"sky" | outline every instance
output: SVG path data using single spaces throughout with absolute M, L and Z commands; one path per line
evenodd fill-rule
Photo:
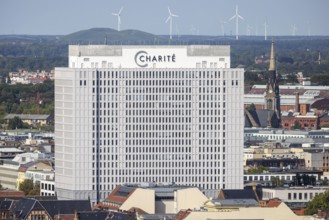
M 293 35 L 292 27 L 296 26 L 294 35 L 329 35 L 329 0 L 211 0 L 0 0 L 0 35 L 9 34 L 54 35 L 64 35 L 79 31 L 97 27 L 117 29 L 117 18 L 111 14 L 119 11 L 122 6 L 124 7 L 121 16 L 121 30 L 130 29 L 135 29 L 155 34 L 169 34 L 169 23 L 164 23 L 168 16 L 168 7 L 179 17 L 173 19 L 173 35 L 193 34 L 218 36 L 219 35 L 235 35 L 235 20 L 228 21 L 235 13 L 235 8 L 238 4 L 239 13 L 245 20 L 239 20 L 239 35 L 256 35 L 263 36 L 265 31 L 264 25 L 266 20 L 268 35 Z

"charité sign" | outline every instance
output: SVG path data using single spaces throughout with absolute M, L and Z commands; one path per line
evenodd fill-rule
M 158 55 L 150 54 L 145 51 L 138 51 L 135 56 L 135 63 L 140 67 L 148 67 L 149 64 L 154 63 L 161 63 L 159 62 L 168 63 L 175 63 L 176 61 L 176 55 L 174 54 L 156 54 Z

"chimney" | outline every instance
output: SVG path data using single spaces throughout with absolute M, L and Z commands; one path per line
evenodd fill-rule
M 300 112 L 299 101 L 299 94 L 297 91 L 295 98 L 295 112 Z

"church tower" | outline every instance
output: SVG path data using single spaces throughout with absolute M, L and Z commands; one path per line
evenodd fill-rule
M 268 73 L 268 80 L 266 88 L 265 97 L 265 109 L 274 111 L 275 117 L 274 115 L 275 119 L 279 122 L 279 125 L 281 121 L 280 100 L 279 85 L 278 85 L 276 73 L 275 54 L 274 40 L 272 42 L 270 58 L 270 63 Z

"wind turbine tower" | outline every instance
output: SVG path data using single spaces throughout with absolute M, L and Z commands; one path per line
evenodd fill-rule
M 170 8 L 168 7 L 169 16 L 168 17 L 165 22 L 166 24 L 169 20 L 170 24 L 170 41 L 172 38 L 172 23 L 173 17 L 180 17 L 178 15 L 172 14 Z
M 239 19 L 244 20 L 244 18 L 238 14 L 238 5 L 236 5 L 236 12 L 234 16 L 229 19 L 231 20 L 236 19 L 236 40 L 238 40 L 238 34 L 239 36 L 238 32 L 239 26 L 238 28 L 239 20 Z
M 247 23 L 246 32 L 248 36 L 251 36 L 252 34 L 252 26 L 248 24 Z
M 117 24 L 118 22 L 117 27 L 118 33 L 120 31 L 121 19 L 121 14 L 123 10 L 123 8 L 122 6 L 118 13 L 112 13 L 113 16 L 117 16 Z
M 308 37 L 312 36 L 311 35 L 310 27 L 310 23 L 308 20 L 307 25 L 307 29 Z
M 265 31 L 264 36 L 265 42 L 267 39 L 267 30 L 268 26 L 267 21 L 265 21 L 264 25 Z
M 222 21 L 221 21 L 220 25 L 221 23 L 221 29 L 222 35 L 224 38 L 225 34 L 225 24 L 228 22 Z
M 297 28 L 295 24 L 291 26 L 292 36 L 296 36 L 296 34 Z

